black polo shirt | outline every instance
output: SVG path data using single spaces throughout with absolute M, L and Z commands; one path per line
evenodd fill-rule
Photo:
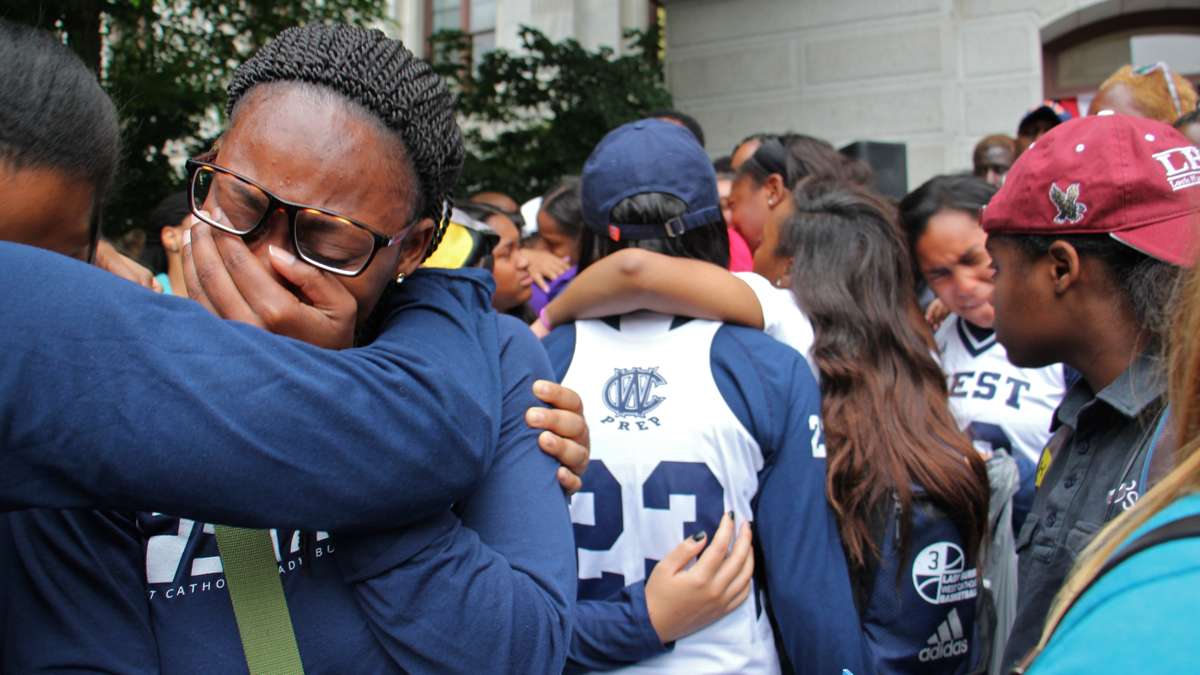
M 1134 360 L 1130 367 L 1096 396 L 1082 378 L 1071 387 L 1056 412 L 1051 436 L 1038 467 L 1038 487 L 1031 511 L 1018 536 L 1018 598 L 1016 618 L 1005 653 L 1005 664 L 1012 665 L 1037 644 L 1050 606 L 1083 549 L 1105 523 L 1133 505 L 1146 488 L 1142 483 L 1152 483 L 1165 472 L 1162 465 L 1170 463 L 1169 452 L 1149 452 L 1158 426 L 1165 401 L 1165 373 L 1161 359 L 1143 355 Z

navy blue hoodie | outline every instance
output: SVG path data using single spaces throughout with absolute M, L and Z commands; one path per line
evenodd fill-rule
M 574 563 L 566 504 L 554 478 L 555 462 L 536 449 L 536 433 L 523 423 L 533 379 L 551 374 L 545 356 L 526 328 L 486 310 L 491 286 L 476 273 L 420 273 L 381 301 L 381 334 L 368 347 L 333 353 L 209 316 L 193 303 L 157 296 L 63 257 L 15 245 L 0 244 L 0 300 L 10 313 L 1 344 L 0 492 L 6 505 L 142 507 L 252 525 L 278 523 L 280 570 L 306 668 L 309 672 L 407 672 L 553 671 L 565 660 L 574 592 Z M 245 668 L 210 529 L 189 519 L 148 513 L 28 511 L 9 515 L 5 574 L 9 621 L 3 646 L 4 671 L 73 667 L 126 672 L 227 672 Z M 354 527 L 317 540 L 302 557 L 294 528 Z
M 385 296 L 377 313 L 384 318 L 379 336 L 367 347 L 340 351 L 325 350 L 240 323 L 218 319 L 193 302 L 154 294 L 82 263 L 40 249 L 0 242 L 0 303 L 5 323 L 0 337 L 0 510 L 26 507 L 150 509 L 243 526 L 337 529 L 392 527 L 440 513 L 473 491 L 495 451 L 500 421 L 499 339 L 487 284 L 470 272 L 420 272 Z

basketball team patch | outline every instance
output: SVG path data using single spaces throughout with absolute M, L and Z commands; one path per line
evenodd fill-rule
M 921 550 L 914 560 L 912 571 L 912 579 L 916 592 L 927 602 L 933 604 L 945 604 L 973 598 L 977 596 L 977 570 L 973 568 L 967 569 L 967 561 L 963 549 L 953 542 L 942 541 L 930 545 Z

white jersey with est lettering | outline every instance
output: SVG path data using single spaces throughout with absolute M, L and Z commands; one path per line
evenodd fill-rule
M 703 530 L 713 535 L 723 513 L 734 511 L 736 523 L 749 522 L 764 458 L 759 446 L 725 402 L 715 382 L 709 356 L 719 322 L 692 320 L 671 330 L 672 317 L 640 311 L 620 318 L 620 331 L 600 320 L 576 322 L 575 355 L 562 383 L 580 393 L 591 435 L 592 453 L 587 475 L 593 491 L 574 495 L 570 511 L 576 530 L 581 597 L 601 597 L 648 577 L 653 565 L 691 534 Z M 672 651 L 621 669 L 630 673 L 778 673 L 780 668 L 769 621 L 757 587 L 742 605 L 715 623 L 676 642 Z
M 1017 460 L 1022 485 L 1013 506 L 1018 513 L 1027 512 L 1032 503 L 1033 482 L 1041 452 L 1050 435 L 1050 426 L 1054 413 L 1065 393 L 1064 369 L 1058 364 L 1041 368 L 1020 368 L 1009 361 L 1004 347 L 997 342 L 994 331 L 978 327 L 952 314 L 943 323 L 935 335 L 948 387 L 952 412 L 963 429 L 969 431 L 977 448 L 986 453 L 1002 448 Z

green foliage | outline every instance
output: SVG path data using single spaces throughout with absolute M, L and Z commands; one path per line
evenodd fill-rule
M 495 50 L 485 55 L 474 72 L 462 64 L 469 63 L 470 37 L 458 32 L 442 32 L 432 36 L 436 68 L 457 92 L 469 152 L 458 192 L 465 194 L 481 190 L 499 190 L 522 200 L 548 190 L 561 176 L 578 173 L 590 152 L 607 131 L 657 108 L 669 107 L 672 100 L 663 83 L 658 29 L 626 32 L 629 50 L 618 58 L 608 46 L 593 52 L 585 49 L 574 39 L 554 42 L 535 29 L 523 26 L 519 33 L 523 51 Z
M 333 21 L 364 24 L 382 16 L 385 0 L 21 0 L 13 0 L 0 15 L 59 32 L 73 49 L 102 76 L 100 80 L 116 104 L 122 120 L 123 158 L 114 193 L 105 214 L 105 229 L 110 235 L 146 225 L 144 218 L 160 199 L 183 186 L 183 175 L 170 165 L 166 151 L 171 146 L 193 155 L 207 147 L 224 124 L 225 86 L 237 65 L 284 28 L 312 22 Z
M 184 186 L 181 170 L 169 161 L 170 154 L 195 154 L 208 147 L 224 124 L 225 86 L 237 65 L 282 29 L 315 21 L 340 21 L 362 25 L 383 16 L 384 0 L 5 0 L 0 16 L 56 31 L 96 71 L 115 102 L 122 119 L 123 158 L 115 189 L 105 213 L 105 231 L 110 235 L 148 226 L 144 218 L 160 199 Z M 659 29 L 627 32 L 627 53 L 617 57 L 611 48 L 587 51 L 576 40 L 553 41 L 534 28 L 520 29 L 521 52 L 498 50 L 486 54 L 475 70 L 460 64 L 471 62 L 469 36 L 451 31 L 432 37 L 436 67 L 458 93 L 470 151 L 459 190 L 464 194 L 483 189 L 500 190 L 522 199 L 544 192 L 563 175 L 577 174 L 590 151 L 609 129 L 672 103 L 663 83 Z

